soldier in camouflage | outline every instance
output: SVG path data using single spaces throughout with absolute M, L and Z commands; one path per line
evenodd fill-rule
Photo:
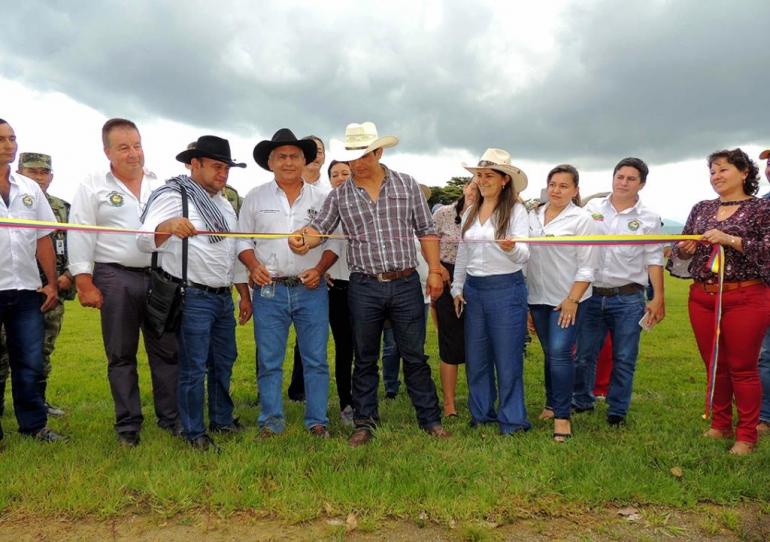
M 51 371 L 51 356 L 54 350 L 56 341 L 61 329 L 64 312 L 64 301 L 74 299 L 75 291 L 71 275 L 67 270 L 66 232 L 61 229 L 51 234 L 56 255 L 59 293 L 59 303 L 51 310 L 44 314 L 45 332 L 43 350 L 44 360 L 42 388 L 44 399 L 48 377 Z M 63 200 L 48 194 L 47 190 L 53 179 L 52 164 L 50 155 L 36 153 L 20 153 L 17 172 L 37 182 L 47 199 L 57 220 L 64 223 L 68 221 L 70 204 Z M 4 394 L 9 373 L 9 361 L 5 343 L 4 329 L 0 341 L 0 416 L 4 409 Z M 61 416 L 65 411 L 45 401 L 49 416 Z M 46 279 L 41 270 L 40 274 L 42 282 L 46 284 Z

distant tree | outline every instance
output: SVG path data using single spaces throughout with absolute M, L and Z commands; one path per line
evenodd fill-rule
M 431 208 L 437 203 L 444 205 L 454 202 L 462 195 L 463 186 L 470 181 L 471 177 L 452 177 L 444 187 L 431 187 L 432 192 L 431 197 L 428 202 Z

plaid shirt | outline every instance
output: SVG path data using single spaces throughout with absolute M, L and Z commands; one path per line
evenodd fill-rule
M 364 188 L 358 187 L 351 178 L 330 193 L 318 214 L 309 225 L 323 234 L 331 234 L 340 222 L 344 233 L 348 238 L 347 258 L 350 271 L 370 274 L 416 268 L 417 262 L 414 239 L 415 235 L 419 237 L 435 234 L 433 220 L 428 206 L 416 182 L 411 176 L 393 171 L 382 165 L 385 174 L 377 201 L 373 202 Z

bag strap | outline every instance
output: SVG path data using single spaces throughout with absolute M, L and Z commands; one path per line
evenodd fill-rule
M 182 241 L 182 285 L 187 285 L 188 244 L 188 238 L 184 238 Z M 188 197 L 186 189 L 180 186 L 182 199 L 183 217 L 188 218 L 189 211 L 188 204 Z M 158 269 L 158 251 L 153 251 L 151 259 L 151 269 L 154 271 Z

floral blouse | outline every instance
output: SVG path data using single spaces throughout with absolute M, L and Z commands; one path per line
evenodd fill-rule
M 448 263 L 455 264 L 459 241 L 461 237 L 461 224 L 456 221 L 457 214 L 455 203 L 443 206 L 436 210 L 433 216 L 437 233 L 440 237 L 440 261 Z
M 742 203 L 734 214 L 722 221 L 716 221 L 716 215 L 720 206 L 718 199 L 698 202 L 692 209 L 682 234 L 701 234 L 711 229 L 717 229 L 729 235 L 742 238 L 743 254 L 729 246 L 725 246 L 725 281 L 742 281 L 758 279 L 770 284 L 770 199 L 752 198 Z M 696 250 L 687 267 L 690 277 L 698 282 L 718 283 L 718 276 L 707 268 L 713 245 L 706 243 L 699 243 Z M 666 268 L 675 276 L 683 276 L 675 271 L 679 252 L 675 244 L 672 257 Z

